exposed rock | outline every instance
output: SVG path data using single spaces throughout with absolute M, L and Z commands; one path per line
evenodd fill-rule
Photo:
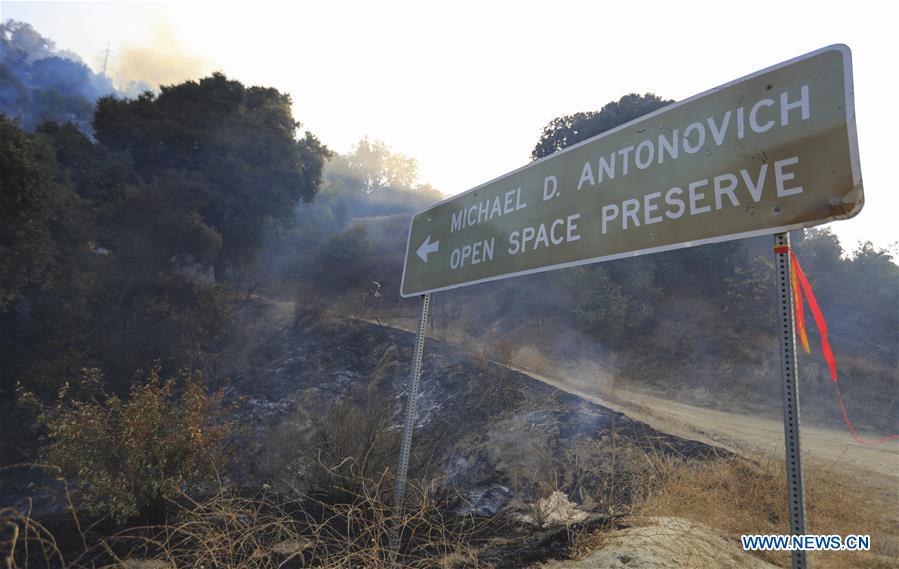
M 589 517 L 589 513 L 580 509 L 562 492 L 557 490 L 553 492 L 548 496 L 537 500 L 530 505 L 528 513 L 520 515 L 519 518 L 522 522 L 543 527 L 564 526 L 584 521 Z
M 271 549 L 276 554 L 284 556 L 289 556 L 298 554 L 313 547 L 314 545 L 313 541 L 309 539 L 287 539 L 274 544 Z
M 612 531 L 604 535 L 601 547 L 582 559 L 569 561 L 551 561 L 541 566 L 545 569 L 777 569 L 773 565 L 743 550 L 738 541 L 725 538 L 707 526 L 681 518 L 656 517 L 643 520 L 640 525 Z

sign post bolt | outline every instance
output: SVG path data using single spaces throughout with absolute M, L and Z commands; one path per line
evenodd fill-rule
M 775 252 L 779 307 L 780 347 L 782 366 L 782 376 L 786 465 L 790 531 L 791 535 L 805 535 L 805 508 L 803 479 L 801 463 L 798 388 L 798 372 L 796 362 L 796 353 L 794 307 L 795 298 L 792 286 L 792 266 L 789 249 L 790 241 L 788 232 L 775 234 Z M 805 551 L 793 550 L 791 554 L 792 560 L 792 569 L 805 569 L 809 567 Z

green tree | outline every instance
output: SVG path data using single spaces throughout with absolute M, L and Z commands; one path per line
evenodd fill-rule
M 55 251 L 52 236 L 48 224 L 58 200 L 60 189 L 55 187 L 56 165 L 51 146 L 41 139 L 27 135 L 4 116 L 0 115 L 0 168 L 3 174 L 3 183 L 0 189 L 0 266 L 0 310 L 5 310 L 27 285 L 44 283 L 48 280 L 51 272 L 50 268 Z
M 299 139 L 296 135 L 300 125 L 292 116 L 290 97 L 270 88 L 248 87 L 217 73 L 196 82 L 192 81 L 162 88 L 159 95 L 146 93 L 133 100 L 104 98 L 99 101 L 93 124 L 98 141 L 110 151 L 127 153 L 134 162 L 136 180 L 155 187 L 161 202 L 178 211 L 197 212 L 204 223 L 221 236 L 221 250 L 214 261 L 217 281 L 232 280 L 234 271 L 250 267 L 261 245 L 264 224 L 269 217 L 290 224 L 298 200 L 312 200 L 319 189 L 324 161 L 331 153 L 309 132 Z
M 134 367 L 144 367 L 157 360 L 169 368 L 205 365 L 204 356 L 228 333 L 229 307 L 224 288 L 213 283 L 211 268 L 222 248 L 222 238 L 197 211 L 186 208 L 177 195 L 189 195 L 205 182 L 201 175 L 189 172 L 167 184 L 144 182 L 136 172 L 129 156 L 123 152 L 114 152 L 92 141 L 71 125 L 58 125 L 51 123 L 38 128 L 54 143 L 59 163 L 83 200 L 91 204 L 95 227 L 96 303 L 89 322 L 73 337 L 79 338 L 94 360 L 80 365 L 101 365 L 115 377 L 125 377 Z
M 101 260 L 94 255 L 94 230 L 92 213 L 88 205 L 73 191 L 66 175 L 59 167 L 51 140 L 46 135 L 25 133 L 15 123 L 0 115 L 0 274 L 0 353 L 3 364 L 0 368 L 0 406 L 11 402 L 15 381 L 29 377 L 33 386 L 53 387 L 48 382 L 84 365 L 85 351 L 80 338 L 89 320 L 96 287 L 96 276 Z
M 33 131 L 44 121 L 71 122 L 84 131 L 88 133 L 94 109 L 94 102 L 99 96 L 114 92 L 111 82 L 105 75 L 96 74 L 73 53 L 57 49 L 54 42 L 38 33 L 29 23 L 8 20 L 0 25 L 0 83 L 3 87 L 0 91 L 0 112 L 19 119 L 24 130 Z
M 561 272 L 555 277 L 555 282 L 568 296 L 573 307 L 574 316 L 584 329 L 597 339 L 609 345 L 621 345 L 652 322 L 655 312 L 654 304 L 660 299 L 660 293 L 655 284 L 654 265 L 643 258 L 608 262 L 600 266 L 580 266 Z
M 68 123 L 44 122 L 36 131 L 47 136 L 55 148 L 57 161 L 76 193 L 95 206 L 102 206 L 122 198 L 124 186 L 128 183 L 134 181 L 134 166 L 129 156 L 124 152 L 115 153 L 94 142 L 75 125 Z
M 387 188 L 411 190 L 418 177 L 418 167 L 415 159 L 393 151 L 384 141 L 378 140 L 371 141 L 366 136 L 356 144 L 348 154 L 334 157 L 330 170 L 335 181 L 342 181 L 345 187 L 367 194 Z
M 816 228 L 814 229 L 795 232 L 791 235 L 793 248 L 801 257 L 803 263 L 808 265 L 814 272 L 835 274 L 843 270 L 845 251 L 836 235 L 828 228 Z
M 4 182 L 0 186 L 0 311 L 5 312 L 13 301 L 28 287 L 48 287 L 53 281 L 59 254 L 53 228 L 54 218 L 60 213 L 66 199 L 74 199 L 71 188 L 60 181 L 60 175 L 53 147 L 45 138 L 24 133 L 16 123 L 0 114 L 0 170 Z
M 531 159 L 536 160 L 584 140 L 672 103 L 672 100 L 664 100 L 654 94 L 648 93 L 644 95 L 629 94 L 616 101 L 606 104 L 600 111 L 582 112 L 558 117 L 550 121 L 544 128 L 538 142 L 532 152 Z
M 852 317 L 844 319 L 849 326 L 842 325 L 840 332 L 847 336 L 863 331 L 869 352 L 876 351 L 876 357 L 893 368 L 892 380 L 894 391 L 899 379 L 899 342 L 894 341 L 899 337 L 899 268 L 894 246 L 892 250 L 875 246 L 870 242 L 865 242 L 854 252 L 846 272 L 851 276 L 845 279 L 843 288 L 838 291 L 834 290 L 829 300 Z
M 848 256 L 837 238 L 828 228 L 808 230 L 798 234 L 794 244 L 794 248 L 827 320 L 831 338 L 837 348 L 847 348 L 854 352 L 864 353 L 866 358 L 876 360 L 890 366 L 899 364 L 899 344 L 890 340 L 899 336 L 899 268 L 893 251 L 875 246 L 869 242 L 862 244 Z
M 102 99 L 94 116 L 95 140 L 73 124 L 43 123 L 34 134 L 23 132 L 19 125 L 0 114 L 0 357 L 0 416 L 3 422 L 1 460 L 21 460 L 28 449 L 18 442 L 35 439 L 28 424 L 13 424 L 10 411 L 17 383 L 45 398 L 87 366 L 108 371 L 113 392 L 125 393 L 129 371 L 158 361 L 166 369 L 206 367 L 228 337 L 232 304 L 229 289 L 236 288 L 240 276 L 254 269 L 264 226 L 293 227 L 297 202 L 315 197 L 329 152 L 310 132 L 298 137 L 289 97 L 273 89 L 246 86 L 218 75 L 165 88 L 157 95 L 146 93 L 134 100 Z M 50 74 L 57 67 L 41 67 Z
M 373 275 L 370 260 L 372 245 L 367 236 L 367 231 L 365 225 L 357 224 L 343 232 L 330 238 L 322 247 L 317 256 L 317 281 L 331 292 L 345 292 L 351 289 L 369 285 Z

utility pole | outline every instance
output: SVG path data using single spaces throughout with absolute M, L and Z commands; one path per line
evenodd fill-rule
M 102 74 L 104 77 L 108 77 L 107 73 L 108 69 L 109 60 L 110 54 L 110 49 L 111 41 L 108 41 L 106 50 L 105 50 L 103 66 L 102 70 Z

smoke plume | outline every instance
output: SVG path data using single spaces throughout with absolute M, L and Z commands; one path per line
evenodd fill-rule
M 211 71 L 211 65 L 202 59 L 186 53 L 184 46 L 169 24 L 164 21 L 160 21 L 155 24 L 151 41 L 145 45 L 126 45 L 120 52 L 118 59 L 121 88 L 126 92 L 131 92 L 136 81 L 150 85 L 155 89 L 162 85 L 167 85 L 198 78 Z
M 24 128 L 31 130 L 43 121 L 72 122 L 86 132 L 90 130 L 90 123 L 93 112 L 93 104 L 99 97 L 115 93 L 112 83 L 106 75 L 94 73 L 75 53 L 58 49 L 53 41 L 41 35 L 29 24 L 8 19 L 0 27 L 0 112 L 19 119 Z

